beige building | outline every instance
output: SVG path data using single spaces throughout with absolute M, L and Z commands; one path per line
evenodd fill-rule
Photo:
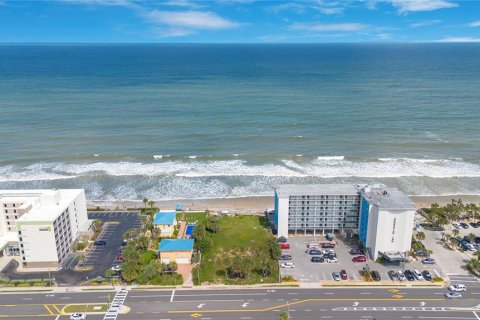
M 163 239 L 160 243 L 158 249 L 159 258 L 162 263 L 169 263 L 173 261 L 179 264 L 190 264 L 193 251 L 194 239 Z

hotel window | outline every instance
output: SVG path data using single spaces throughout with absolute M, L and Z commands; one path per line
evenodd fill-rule
M 5 209 L 5 213 L 8 213 L 8 211 L 9 210 Z
M 17 211 L 18 210 L 14 209 L 14 213 L 17 213 Z
M 14 202 L 13 207 L 15 207 L 16 206 Z

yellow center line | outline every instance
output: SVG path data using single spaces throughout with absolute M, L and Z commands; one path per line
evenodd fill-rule
M 49 315 L 55 315 L 50 309 L 47 304 L 44 304 L 45 309 L 51 314 Z
M 168 313 L 176 314 L 185 313 L 194 313 L 198 312 L 207 313 L 217 313 L 240 312 L 264 312 L 299 304 L 311 302 L 330 301 L 397 301 L 419 301 L 419 299 L 402 299 L 382 298 L 378 298 L 374 299 L 370 298 L 359 298 L 361 299 L 353 298 L 317 298 L 313 299 L 306 299 L 275 306 L 270 307 L 262 309 L 240 309 L 208 310 L 180 310 L 168 311 Z M 420 299 L 423 301 L 445 301 L 441 298 L 430 298 L 428 299 Z

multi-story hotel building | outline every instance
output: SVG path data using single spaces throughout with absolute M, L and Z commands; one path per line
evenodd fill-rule
M 280 185 L 275 190 L 275 208 L 273 222 L 277 230 L 278 235 L 286 237 L 290 234 L 320 233 L 324 234 L 338 232 L 345 234 L 357 234 L 370 257 L 374 259 L 381 255 L 391 260 L 403 259 L 406 251 L 410 250 L 412 232 L 414 221 L 415 207 L 408 197 L 398 190 L 393 188 L 387 189 L 384 185 L 376 184 L 371 186 L 365 185 L 333 184 L 319 184 L 317 185 Z
M 87 217 L 85 193 L 83 189 L 68 189 L 58 190 L 0 190 L 0 250 L 3 254 L 12 255 L 20 255 L 23 268 L 58 268 L 67 255 L 72 245 L 79 235 L 88 232 L 91 224 Z

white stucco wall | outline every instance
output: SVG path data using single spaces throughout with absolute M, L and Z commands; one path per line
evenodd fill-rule
M 278 201 L 278 228 L 277 232 L 279 237 L 283 236 L 288 238 L 288 223 L 289 203 L 289 199 L 287 198 L 279 198 Z
M 29 222 L 27 223 L 17 223 L 17 226 L 21 232 L 24 247 L 19 250 L 24 250 L 25 262 L 47 262 L 58 261 L 54 231 L 52 223 L 37 223 Z

